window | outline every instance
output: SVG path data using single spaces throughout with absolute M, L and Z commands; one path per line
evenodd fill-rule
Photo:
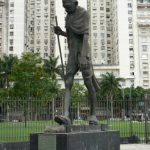
M 147 45 L 142 45 L 142 51 L 146 52 L 147 50 Z
M 131 29 L 132 29 L 132 24 L 129 24 L 128 28 Z
M 110 34 L 107 34 L 107 37 L 110 37 Z
M 130 68 L 134 68 L 134 61 L 130 61 Z
M 142 59 L 148 59 L 148 55 L 147 54 L 143 54 L 142 57 Z
M 111 44 L 111 41 L 109 40 L 107 40 L 107 44 Z
M 10 7 L 14 7 L 14 2 L 11 2 L 10 5 Z
M 149 75 L 148 71 L 144 71 L 143 73 L 143 77 L 146 78 L 150 77 L 149 76 Z
M 40 44 L 41 42 L 38 38 L 36 41 L 37 44 Z
M 104 33 L 101 33 L 100 35 L 103 39 L 105 37 Z
M 44 53 L 44 57 L 48 57 L 48 53 Z
M 130 23 L 132 22 L 132 18 L 130 16 L 128 19 L 129 24 Z
M 45 5 L 48 5 L 48 0 L 46 0 L 44 1 Z
M 97 36 L 97 33 L 93 33 L 93 36 L 96 40 Z
M 149 86 L 149 80 L 143 80 L 143 86 Z
M 131 58 L 133 61 L 134 57 L 135 56 L 130 56 L 130 60 Z
M 132 10 L 128 10 L 128 14 L 132 14 Z
M 133 44 L 133 39 L 129 39 L 129 44 Z
M 142 37 L 142 43 L 146 43 L 147 41 L 147 37 Z
M 106 12 L 110 12 L 110 9 L 108 8 L 106 8 Z
M 142 69 L 148 69 L 148 63 L 147 62 L 143 62 L 142 65 Z
M 129 48 L 129 49 L 132 53 L 133 49 L 133 48 Z
M 37 47 L 36 50 L 38 53 L 40 51 L 40 47 Z
M 11 47 L 13 46 L 9 47 L 9 51 L 13 51 L 13 47 Z
M 13 39 L 10 39 L 10 45 L 13 45 Z
M 14 25 L 12 24 L 10 24 L 10 29 L 14 29 Z
M 44 44 L 47 45 L 48 43 L 48 39 L 44 39 Z
M 12 32 L 10 32 L 10 36 L 13 36 L 15 34 Z
M 104 7 L 100 7 L 100 10 L 104 10 Z
M 132 8 L 132 3 L 128 3 L 128 7 L 131 8 Z
M 93 26 L 93 30 L 97 30 L 97 26 Z
M 133 76 L 134 76 L 134 72 L 131 72 L 130 75 Z
M 101 50 L 105 50 L 105 46 L 101 46 Z

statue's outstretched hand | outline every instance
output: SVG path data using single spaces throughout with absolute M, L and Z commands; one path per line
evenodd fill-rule
M 60 35 L 63 33 L 62 29 L 58 26 L 54 26 L 54 30 L 55 34 Z

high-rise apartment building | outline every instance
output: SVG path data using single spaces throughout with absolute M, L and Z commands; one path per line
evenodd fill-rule
M 3 34 L 3 11 L 4 7 L 3 9 L 4 5 L 4 2 L 1 0 L 0 1 L 0 57 L 2 55 L 3 45 L 3 38 L 2 40 Z
M 135 67 L 138 68 L 136 72 L 137 77 L 135 77 L 135 82 L 136 80 L 137 85 L 139 85 L 145 88 L 150 88 L 150 52 L 150 0 L 138 0 L 137 3 L 137 31 L 136 37 L 137 37 L 136 41 L 137 45 L 137 55 Z
M 4 0 L 0 0 L 0 57 L 2 57 L 2 56 L 5 52 L 7 48 L 7 9 L 8 11 L 7 6 L 8 6 L 7 4 L 7 0 L 5 0 L 5 3 Z
M 39 53 L 45 60 L 50 55 L 54 57 L 55 55 L 55 39 L 53 27 L 55 22 L 55 0 L 26 0 L 26 31 L 25 38 L 25 51 L 33 52 L 35 53 Z
M 101 74 L 105 74 L 107 72 L 112 72 L 117 76 L 123 77 L 127 79 L 126 80 L 127 84 L 130 84 L 131 76 L 130 77 L 129 62 L 129 53 L 128 24 L 128 2 L 124 0 L 94 0 L 92 1 L 88 0 L 88 9 L 90 16 L 91 20 L 90 21 L 90 38 L 91 48 L 92 60 L 94 65 L 96 69 L 96 75 L 99 79 Z
M 8 23 L 7 28 L 8 32 L 7 36 L 8 38 L 8 42 L 7 49 L 5 53 L 8 55 L 17 55 L 19 57 L 21 56 L 24 50 L 24 34 L 25 18 L 25 0 L 8 0 L 8 14 L 7 19 L 8 17 Z
M 103 68 L 105 64 L 108 72 L 112 71 L 113 72 L 115 71 L 117 75 L 126 79 L 123 85 L 126 86 L 141 86 L 145 88 L 150 88 L 150 77 L 149 72 L 150 64 L 149 60 L 150 60 L 149 52 L 150 46 L 149 47 L 150 37 L 149 35 L 150 31 L 150 1 L 148 0 L 94 0 L 92 1 L 88 0 L 88 8 L 91 18 L 91 23 L 90 21 L 91 29 L 91 33 L 90 31 L 91 37 L 90 41 L 91 43 L 91 51 L 93 62 L 97 67 L 97 72 L 105 73 Z M 114 68 L 111 67 L 112 64 Z
M 106 65 L 108 69 L 107 72 L 114 72 L 115 70 L 115 74 L 126 79 L 124 86 L 129 86 L 133 85 L 138 86 L 145 86 L 141 82 L 141 71 L 139 61 L 139 57 L 141 54 L 139 51 L 139 40 L 140 36 L 138 33 L 139 28 L 137 25 L 137 16 L 139 9 L 137 9 L 137 1 L 131 0 L 95 0 L 91 1 L 88 1 L 88 9 L 90 13 L 91 19 L 90 26 L 91 24 L 91 46 L 93 63 L 99 66 L 97 72 L 106 73 L 103 69 L 104 65 Z M 144 74 L 148 74 L 145 71 Z M 144 2 L 145 4 L 149 2 Z M 114 68 L 111 67 L 112 64 Z M 145 83 L 147 82 L 145 79 Z M 145 20 L 145 18 L 142 19 Z

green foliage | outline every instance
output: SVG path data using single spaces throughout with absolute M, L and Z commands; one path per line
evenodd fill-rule
M 145 91 L 148 91 L 144 89 L 141 87 L 135 87 L 137 88 L 132 87 L 128 88 L 130 87 L 123 89 L 122 90 L 124 93 L 124 98 L 122 97 L 124 100 L 132 99 L 133 100 L 141 100 L 139 101 L 143 100 L 144 94 L 148 93 Z
M 61 76 L 62 76 L 61 68 L 62 67 L 57 65 L 58 61 L 58 57 L 56 58 L 54 58 L 50 56 L 49 57 L 48 61 L 47 59 L 44 59 L 44 63 L 43 67 L 46 73 L 49 74 L 50 77 L 55 80 L 57 75 L 57 74 Z
M 4 55 L 2 59 L 0 59 L 0 88 L 3 88 L 7 87 L 7 89 L 10 85 L 9 84 L 9 76 L 11 73 L 13 65 L 18 62 L 18 58 L 14 56 L 11 55 L 9 56 Z
M 84 103 L 84 101 L 83 101 L 85 97 L 86 91 L 87 91 L 84 85 L 80 84 L 77 82 L 75 82 L 72 88 L 71 93 L 71 100 L 73 104 L 77 103 L 78 102 Z
M 25 96 L 32 97 L 41 97 L 45 96 L 50 97 L 55 94 L 58 90 L 58 86 L 56 81 L 55 80 L 51 80 L 47 73 L 45 73 L 45 72 L 42 65 L 42 59 L 39 55 L 32 53 L 25 53 L 22 57 L 20 61 L 13 66 L 12 73 L 10 77 L 12 81 L 14 84 L 12 92 L 15 97 L 27 97 Z
M 120 82 L 124 80 L 121 78 L 116 78 L 113 73 L 108 73 L 107 71 L 107 73 L 102 75 L 102 79 L 100 83 L 100 96 L 101 94 L 104 98 L 105 96 L 109 99 L 112 100 L 113 98 L 116 94 L 120 87 L 121 87 Z

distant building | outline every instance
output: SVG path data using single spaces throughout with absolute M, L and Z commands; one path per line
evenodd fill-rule
M 8 9 L 7 0 L 5 0 L 5 3 L 4 0 L 0 0 L 0 57 L 2 57 L 5 52 L 6 54 L 7 46 L 7 13 Z
M 36 0 L 26 0 L 26 15 L 25 40 L 25 50 L 26 52 L 30 52 L 39 53 L 42 58 L 47 59 L 49 55 L 50 56 L 54 57 L 55 55 L 55 39 L 53 27 L 55 22 L 55 0 L 40 0 L 42 1 Z
M 122 86 L 141 86 L 144 88 L 150 88 L 150 75 L 149 73 L 150 65 L 149 59 L 150 61 L 149 51 L 150 47 L 149 42 L 150 44 L 150 21 L 149 23 L 150 17 L 150 1 L 148 0 L 105 0 L 94 0 L 92 1 L 88 0 L 88 10 L 90 14 L 91 18 L 90 27 L 91 25 L 91 33 L 90 31 L 91 37 L 90 41 L 91 43 L 91 52 L 92 56 L 93 64 L 98 66 L 97 72 L 103 73 L 104 71 L 101 66 L 109 66 L 110 69 L 112 65 L 118 66 L 118 76 L 126 79 Z M 114 70 L 108 70 L 108 72 L 114 72 Z
M 94 1 L 87 0 L 87 5 L 91 20 L 90 23 L 90 35 L 91 51 L 93 64 L 97 69 L 96 74 L 99 79 L 101 74 L 105 74 L 107 72 L 113 72 L 115 76 L 120 77 L 122 77 L 126 79 L 126 83 L 122 83 L 126 86 L 131 86 L 129 85 L 133 84 L 133 80 L 134 80 L 130 73 L 130 55 L 129 48 L 130 46 L 129 41 L 129 37 L 128 18 L 130 14 L 128 14 L 129 10 L 128 5 L 128 0 L 92 0 Z M 105 71 L 104 68 L 108 68 Z
M 137 82 L 137 85 L 139 85 L 145 88 L 150 88 L 150 0 L 138 0 L 137 5 L 137 22 L 136 27 L 137 25 L 136 43 L 135 43 L 137 46 L 137 54 L 135 67 L 137 68 L 136 73 L 135 81 Z
M 7 15 L 8 21 L 8 27 L 7 25 L 8 31 L 8 41 L 7 52 L 5 52 L 9 55 L 17 55 L 19 57 L 21 56 L 24 50 L 24 36 L 25 32 L 24 28 L 25 24 L 25 1 L 27 0 L 8 0 L 8 17 Z

